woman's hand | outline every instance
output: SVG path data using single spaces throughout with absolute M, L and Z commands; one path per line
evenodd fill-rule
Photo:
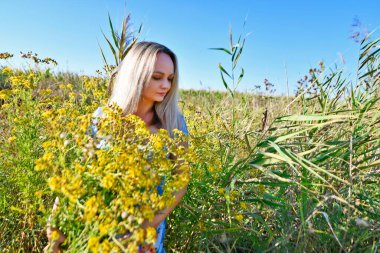
M 50 225 L 50 221 L 51 217 L 49 217 L 48 225 L 47 228 L 46 233 L 47 231 L 47 236 L 49 243 L 44 249 L 44 252 L 46 253 L 49 251 L 47 250 L 52 250 L 51 252 L 55 253 L 60 252 L 60 245 L 65 241 L 66 237 L 59 229 L 51 227 Z M 57 197 L 54 202 L 53 208 L 52 211 L 53 212 L 58 208 L 59 202 L 59 198 Z M 57 235 L 58 232 L 58 237 Z
M 45 253 L 50 252 L 51 252 L 55 253 L 60 252 L 60 245 L 65 241 L 66 237 L 59 229 L 48 226 L 47 229 L 47 237 L 49 241 L 49 244 L 45 247 L 44 251 Z M 52 236 L 54 232 L 58 233 L 59 236 L 58 239 L 54 240 L 56 238 L 51 238 L 54 236 Z M 50 249 L 53 251 L 48 251 Z M 55 235 L 54 237 L 56 237 Z

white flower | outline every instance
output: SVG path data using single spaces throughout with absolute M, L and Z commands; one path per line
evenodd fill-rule
M 355 221 L 356 221 L 356 225 L 359 227 L 363 227 L 366 228 L 370 226 L 370 224 L 368 223 L 369 222 L 363 219 L 358 217 Z

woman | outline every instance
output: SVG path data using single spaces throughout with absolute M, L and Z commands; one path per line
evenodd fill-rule
M 123 111 L 123 115 L 127 115 L 132 113 L 138 116 L 144 121 L 151 132 L 156 133 L 158 129 L 163 128 L 167 130 L 171 134 L 173 129 L 179 129 L 188 134 L 184 117 L 179 113 L 178 102 L 178 72 L 177 59 L 174 53 L 166 47 L 160 44 L 152 42 L 140 42 L 135 45 L 120 64 L 118 68 L 116 77 L 108 104 L 115 103 L 121 107 Z M 142 227 L 156 227 L 158 236 L 154 246 L 157 252 L 165 252 L 163 245 L 163 241 L 166 223 L 165 222 L 167 216 L 178 204 L 185 194 L 187 187 L 185 187 L 175 194 L 175 199 L 174 204 L 161 211 L 150 221 L 145 221 Z M 54 246 L 53 252 L 58 252 L 59 246 L 64 240 L 64 236 L 61 232 L 61 237 Z M 95 111 L 94 116 L 102 116 L 102 110 L 99 108 Z M 52 231 L 57 229 L 48 227 L 47 233 L 49 238 Z M 161 195 L 162 189 L 159 185 L 158 190 Z M 92 129 L 93 133 L 98 129 Z M 187 143 L 182 144 L 187 147 Z

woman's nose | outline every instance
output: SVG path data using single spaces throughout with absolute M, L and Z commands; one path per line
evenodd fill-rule
M 171 85 L 171 81 L 170 81 L 166 79 L 164 79 L 161 85 L 162 85 L 162 87 L 166 89 L 170 89 Z

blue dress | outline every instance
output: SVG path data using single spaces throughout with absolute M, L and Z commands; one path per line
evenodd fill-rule
M 157 235 L 156 242 L 154 246 L 156 250 L 157 253 L 165 253 L 164 244 L 163 246 L 164 241 L 164 237 L 166 228 L 166 217 L 158 226 L 156 229 L 157 233 Z M 97 130 L 98 130 L 96 125 L 92 125 L 97 123 L 98 121 L 98 116 L 99 118 L 102 114 L 102 107 L 98 107 L 93 114 L 93 121 L 92 119 L 93 124 L 90 125 L 91 133 L 92 136 L 96 134 Z M 185 120 L 183 115 L 181 113 L 180 116 L 181 124 L 182 126 L 180 130 L 187 135 L 189 134 L 187 128 Z M 96 147 L 99 149 L 105 148 L 107 149 L 106 141 L 105 140 L 101 140 L 99 144 Z M 163 195 L 163 191 L 162 187 L 164 183 L 164 179 L 158 187 L 157 185 L 157 190 L 159 195 Z

